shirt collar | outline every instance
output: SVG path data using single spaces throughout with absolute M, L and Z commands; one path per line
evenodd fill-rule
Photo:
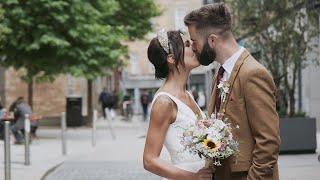
M 226 60 L 224 64 L 222 65 L 225 70 L 228 74 L 232 74 L 231 73 L 236 62 L 242 53 L 243 53 L 244 49 L 243 47 L 239 47 L 241 48 L 230 57 Z

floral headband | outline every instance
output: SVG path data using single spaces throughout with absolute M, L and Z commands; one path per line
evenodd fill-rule
M 157 38 L 160 44 L 164 50 L 165 52 L 169 54 L 169 41 L 167 33 L 168 32 L 164 29 L 160 29 L 162 30 L 158 31 L 157 36 Z
M 163 27 L 159 32 L 158 30 L 157 37 L 159 42 L 163 50 L 164 50 L 168 55 L 170 51 L 170 47 L 168 35 L 168 31 L 166 31 Z M 180 29 L 178 30 L 183 41 L 183 34 L 184 36 L 186 32 L 182 29 Z

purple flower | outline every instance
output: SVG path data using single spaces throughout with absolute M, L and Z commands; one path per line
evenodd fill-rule
M 223 152 L 225 149 L 225 144 L 222 143 L 219 149 L 220 152 Z

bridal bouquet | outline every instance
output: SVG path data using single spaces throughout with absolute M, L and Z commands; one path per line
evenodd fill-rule
M 220 160 L 227 158 L 232 155 L 238 152 L 238 142 L 234 140 L 231 132 L 232 128 L 231 124 L 226 122 L 229 120 L 226 118 L 223 119 L 223 114 L 218 114 L 217 117 L 214 113 L 212 116 L 204 119 L 198 119 L 196 122 L 185 129 L 181 138 L 181 143 L 186 150 L 194 154 L 198 154 L 202 158 L 206 159 L 206 168 L 214 165 L 219 166 L 221 165 Z

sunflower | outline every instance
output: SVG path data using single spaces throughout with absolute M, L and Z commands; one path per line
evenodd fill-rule
M 209 139 L 205 139 L 203 142 L 203 145 L 209 149 L 209 151 L 213 152 L 218 151 L 218 150 L 221 146 L 221 142 L 219 141 L 213 142 L 213 141 Z

